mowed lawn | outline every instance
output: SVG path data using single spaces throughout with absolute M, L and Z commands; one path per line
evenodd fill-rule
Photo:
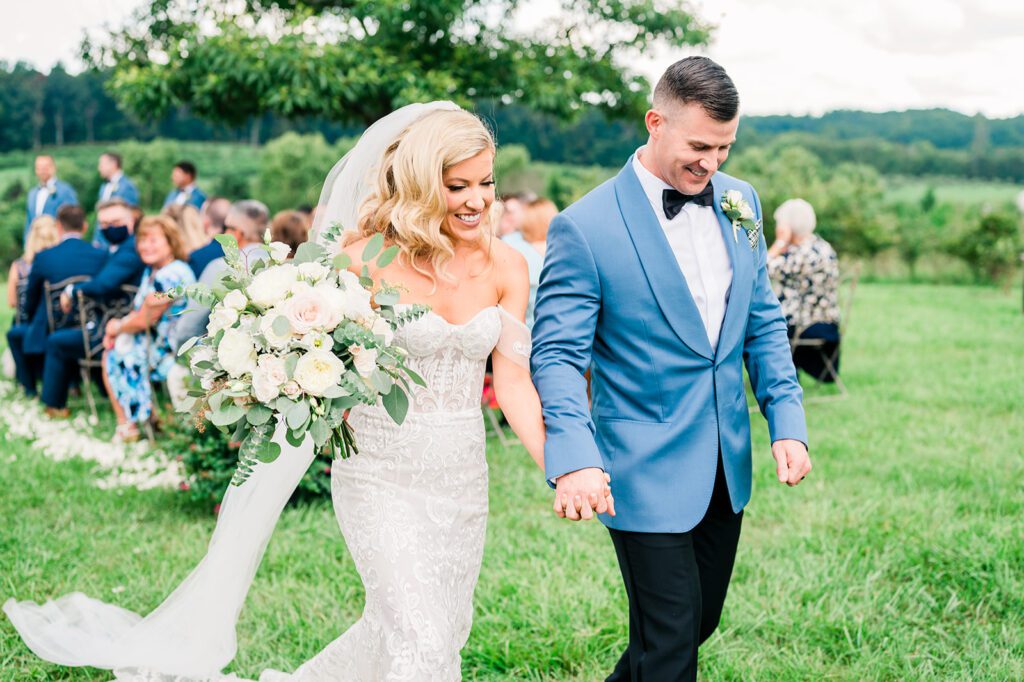
M 808 404 L 814 472 L 795 490 L 776 483 L 763 419 L 755 418 L 755 492 L 746 515 L 736 570 L 720 630 L 702 650 L 701 672 L 705 680 L 1007 680 L 1024 678 L 1024 368 L 1024 325 L 1019 290 L 873 284 L 858 290 L 842 367 L 852 394 L 846 401 Z M 610 541 L 601 527 L 559 521 L 549 512 L 549 492 L 523 450 L 491 446 L 490 534 L 476 598 L 476 620 L 462 665 L 466 680 L 599 681 L 611 669 L 627 640 L 626 604 Z M 56 463 L 3 434 L 0 459 L 0 597 L 41 600 L 77 590 L 144 612 L 155 607 L 203 555 L 214 521 L 207 509 L 190 506 L 173 491 L 100 490 L 90 464 L 75 460 Z M 328 502 L 285 510 L 239 623 L 239 653 L 229 670 L 254 678 L 265 666 L 289 670 L 324 647 L 360 615 L 362 588 L 342 541 Z M 102 671 L 62 669 L 33 659 L 5 618 L 0 623 L 0 677 L 4 680 L 107 680 Z M 813 385 L 808 394 L 828 393 Z

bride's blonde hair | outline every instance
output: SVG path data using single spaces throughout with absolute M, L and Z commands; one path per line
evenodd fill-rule
M 377 172 L 376 186 L 360 207 L 357 232 L 349 241 L 381 233 L 386 240 L 399 246 L 401 254 L 410 266 L 436 283 L 435 275 L 452 282 L 445 268 L 454 256 L 454 243 L 448 231 L 447 210 L 443 176 L 446 170 L 485 151 L 496 152 L 493 135 L 478 117 L 466 111 L 433 111 L 418 119 L 402 132 L 386 150 Z M 481 231 L 488 253 L 493 232 L 491 212 L 489 208 L 481 218 Z

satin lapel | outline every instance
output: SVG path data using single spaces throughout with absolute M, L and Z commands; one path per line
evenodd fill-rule
M 616 197 L 630 237 L 639 256 L 641 264 L 660 308 L 677 336 L 693 351 L 706 358 L 713 359 L 713 353 L 701 318 L 685 280 L 663 230 L 633 169 L 630 161 L 617 177 L 615 183 Z
M 747 315 L 753 286 L 752 277 L 754 252 L 750 249 L 744 229 L 739 228 L 735 236 L 731 222 L 721 207 L 721 198 L 726 189 L 715 184 L 715 176 L 711 176 L 714 189 L 714 209 L 720 225 L 733 270 L 730 291 L 717 349 L 723 358 L 739 338 L 743 331 L 745 319 Z

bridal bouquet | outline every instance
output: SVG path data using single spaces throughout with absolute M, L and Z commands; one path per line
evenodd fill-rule
M 396 311 L 399 291 L 383 282 L 378 286 L 370 279 L 366 263 L 374 259 L 383 268 L 398 254 L 396 245 L 384 250 L 382 235 L 375 236 L 365 247 L 361 277 L 348 270 L 352 260 L 345 254 L 333 256 L 322 246 L 312 242 L 300 245 L 294 258 L 288 261 L 289 245 L 269 241 L 269 230 L 263 259 L 245 262 L 232 236 L 215 237 L 223 247 L 228 270 L 215 286 L 192 285 L 175 292 L 212 308 L 206 335 L 190 339 L 178 352 L 186 358 L 201 388 L 190 390 L 191 409 L 197 428 L 203 429 L 207 420 L 240 443 L 239 465 L 231 484 L 241 485 L 257 462 L 272 462 L 282 450 L 272 439 L 278 421 L 284 422 L 286 440 L 296 447 L 309 435 L 318 451 L 344 458 L 357 451 L 354 434 L 345 417 L 356 404 L 375 405 L 379 399 L 393 420 L 401 424 L 408 410 L 409 381 L 423 386 L 423 380 L 405 365 L 406 352 L 394 343 L 394 330 L 427 312 L 424 305 Z

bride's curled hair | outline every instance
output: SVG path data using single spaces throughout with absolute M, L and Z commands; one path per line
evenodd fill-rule
M 433 280 L 437 276 L 450 281 L 446 266 L 454 256 L 454 246 L 448 227 L 443 175 L 446 170 L 485 151 L 495 152 L 494 138 L 482 121 L 472 113 L 460 110 L 440 110 L 423 115 L 403 131 L 387 148 L 377 171 L 374 189 L 360 206 L 356 239 L 382 233 L 386 240 L 399 246 L 402 255 L 411 267 Z M 489 209 L 481 219 L 481 232 L 488 248 L 493 229 L 491 213 Z

